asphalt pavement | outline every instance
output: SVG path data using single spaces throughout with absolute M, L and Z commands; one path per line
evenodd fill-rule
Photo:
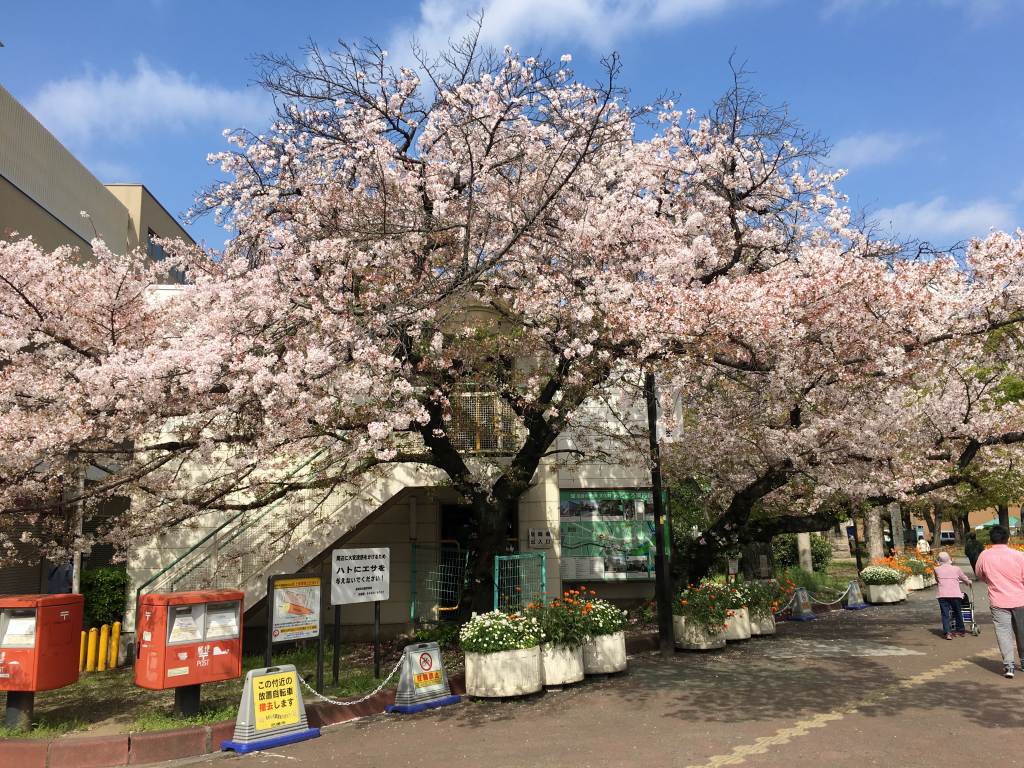
M 782 622 L 776 636 L 731 644 L 720 652 L 678 653 L 668 661 L 653 653 L 631 657 L 628 672 L 514 701 L 473 701 L 412 716 L 378 716 L 325 728 L 321 738 L 249 756 L 218 755 L 177 763 L 183 765 L 249 768 L 259 766 L 343 766 L 347 768 L 557 766 L 674 766 L 698 768 L 738 765 L 794 768 L 830 766 L 1024 765 L 1020 727 L 1024 724 L 1024 674 L 1012 680 L 1003 679 L 983 585 L 975 588 L 981 634 L 947 641 L 941 636 L 935 588 L 915 593 L 903 604 L 829 613 L 812 622 Z

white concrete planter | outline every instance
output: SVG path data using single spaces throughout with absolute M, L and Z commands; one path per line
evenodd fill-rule
M 725 630 L 713 632 L 703 627 L 688 621 L 682 616 L 675 615 L 672 619 L 676 645 L 682 649 L 691 650 L 708 650 L 722 648 L 726 645 L 726 635 Z
M 539 646 L 527 649 L 504 651 L 492 653 L 465 653 L 465 666 L 466 691 L 468 695 L 478 697 L 508 697 L 525 695 L 542 690 L 541 650 Z
M 867 602 L 874 604 L 882 604 L 897 603 L 906 599 L 907 594 L 902 585 L 896 584 L 874 585 L 866 585 L 865 594 Z
M 612 634 L 595 636 L 583 645 L 584 663 L 584 670 L 586 674 L 604 674 L 620 672 L 626 669 L 627 663 L 624 631 Z
M 736 641 L 750 639 L 752 632 L 751 622 L 748 607 L 744 607 L 737 609 L 733 609 L 733 615 L 726 618 L 726 626 L 725 635 L 727 641 Z
M 926 586 L 923 575 L 910 575 L 904 583 L 904 588 L 908 591 L 914 591 L 923 590 Z
M 543 644 L 541 650 L 542 681 L 545 686 L 557 686 L 579 682 L 584 679 L 584 655 L 583 646 L 567 647 Z
M 756 636 L 774 635 L 776 632 L 776 623 L 773 615 L 769 615 L 763 618 L 758 618 L 754 616 L 750 617 L 751 631 L 751 635 Z
M 937 584 L 937 580 L 933 574 L 927 574 L 923 576 L 923 577 L 926 588 L 938 585 Z

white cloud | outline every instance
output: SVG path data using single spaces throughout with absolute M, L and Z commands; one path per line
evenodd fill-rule
M 922 138 L 900 133 L 877 132 L 873 133 L 860 133 L 845 137 L 836 142 L 830 154 L 830 160 L 835 167 L 854 168 L 887 163 L 895 159 L 908 149 L 922 142 Z
M 202 84 L 171 69 L 156 69 L 141 57 L 136 60 L 134 71 L 127 75 L 111 72 L 101 75 L 87 73 L 80 77 L 46 83 L 28 107 L 45 126 L 63 140 L 76 143 L 87 143 L 98 137 L 133 138 L 145 132 L 182 128 L 202 124 L 215 125 L 219 128 L 249 126 L 262 127 L 273 112 L 269 99 L 256 89 L 233 90 L 214 85 Z
M 907 202 L 878 211 L 875 218 L 882 226 L 890 227 L 897 234 L 920 239 L 959 239 L 986 235 L 991 228 L 1009 230 L 1015 226 L 1017 217 L 1013 206 L 991 199 L 981 199 L 958 206 L 952 203 L 944 196 L 938 196 L 925 203 Z
M 685 24 L 721 13 L 731 8 L 765 0 L 421 0 L 419 21 L 414 27 L 397 30 L 394 36 L 392 50 L 404 51 L 409 38 L 415 37 L 426 51 L 433 53 L 443 49 L 449 39 L 458 39 L 473 26 L 469 18 L 482 10 L 484 14 L 483 40 L 496 46 L 536 41 L 571 40 L 603 52 L 624 36 L 637 30 Z

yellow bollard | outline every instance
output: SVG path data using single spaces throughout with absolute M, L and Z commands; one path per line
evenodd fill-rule
M 121 622 L 114 622 L 111 629 L 110 651 L 109 658 L 109 668 L 113 669 L 118 666 L 119 654 L 119 641 L 121 629 Z
M 109 649 L 109 625 L 103 624 L 100 629 L 98 654 L 97 671 L 105 671 L 107 667 L 107 657 Z
M 96 667 L 98 632 L 97 628 L 91 628 L 88 633 L 86 665 L 85 672 L 91 672 L 95 671 Z
M 79 672 L 83 671 L 85 667 L 85 663 L 87 639 L 87 634 L 84 629 L 81 633 L 80 651 Z

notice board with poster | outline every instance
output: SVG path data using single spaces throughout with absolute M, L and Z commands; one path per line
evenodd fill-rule
M 561 578 L 565 581 L 620 581 L 653 580 L 655 573 L 655 526 L 652 491 L 648 489 L 573 489 L 560 491 Z
M 271 580 L 272 603 L 273 607 L 271 641 L 276 643 L 306 638 L 317 638 L 320 633 L 320 603 L 321 581 L 319 577 L 296 576 L 279 577 L 274 575 Z

